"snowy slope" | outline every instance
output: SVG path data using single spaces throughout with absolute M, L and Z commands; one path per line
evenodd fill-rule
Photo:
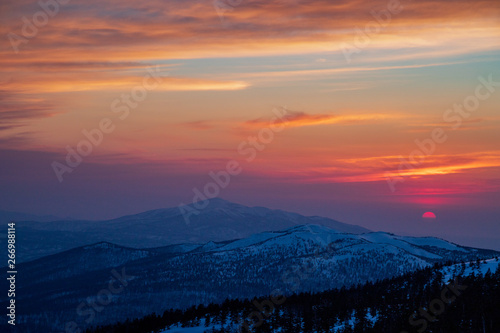
M 458 276 L 462 276 L 465 277 L 474 274 L 477 276 L 481 275 L 484 276 L 489 270 L 493 275 L 500 265 L 500 259 L 496 258 L 485 260 L 480 261 L 478 266 L 476 261 L 465 262 L 465 264 L 455 264 L 450 266 L 442 267 L 441 272 L 443 275 L 443 282 L 446 283 Z
M 95 325 L 111 321 L 144 316 L 160 309 L 185 308 L 193 305 L 223 302 L 227 298 L 250 299 L 256 296 L 267 296 L 277 290 L 281 293 L 315 292 L 373 282 L 400 275 L 441 262 L 454 261 L 472 261 L 478 258 L 492 258 L 499 252 L 462 247 L 432 237 L 422 240 L 379 232 L 362 234 L 339 233 L 337 230 L 315 225 L 301 225 L 279 231 L 261 233 L 230 241 L 218 242 L 211 241 L 204 244 L 181 244 L 173 246 L 140 250 L 123 247 L 108 243 L 100 243 L 67 251 L 20 265 L 19 288 L 18 300 L 26 305 L 23 309 L 23 319 L 45 318 L 49 322 L 74 320 L 76 306 L 109 285 L 113 270 L 121 272 L 123 268 L 131 278 L 123 292 L 106 307 L 106 316 L 96 316 Z
M 21 242 L 19 250 L 19 259 L 24 262 L 77 247 L 104 241 L 127 247 L 142 248 L 164 247 L 173 244 L 192 243 L 203 244 L 210 241 L 222 241 L 246 238 L 256 233 L 281 230 L 300 225 L 312 224 L 325 226 L 338 232 L 359 234 L 371 231 L 359 226 L 342 223 L 326 217 L 310 216 L 305 216 L 295 213 L 261 207 L 249 207 L 220 199 L 210 199 L 203 209 L 198 209 L 193 205 L 154 210 L 104 221 L 76 221 L 32 222 L 26 221 L 18 223 L 17 228 Z M 183 214 L 183 210 L 197 212 L 186 218 L 188 214 Z M 6 246 L 6 237 L 0 239 L 0 246 Z
M 335 230 L 323 226 L 313 225 L 303 225 L 280 231 L 259 233 L 246 238 L 222 243 L 211 242 L 199 248 L 194 252 L 216 252 L 249 249 L 253 251 L 263 251 L 274 248 L 293 247 L 298 247 L 305 251 L 301 254 L 307 254 L 306 249 L 327 246 L 338 249 L 351 246 L 353 251 L 367 250 L 373 248 L 384 248 L 386 252 L 392 249 L 393 253 L 403 251 L 412 256 L 424 259 L 441 260 L 449 253 L 462 254 L 469 254 L 474 253 L 476 249 L 465 248 L 437 238 L 430 237 L 420 238 L 399 236 L 383 232 L 378 232 L 359 234 L 340 233 Z

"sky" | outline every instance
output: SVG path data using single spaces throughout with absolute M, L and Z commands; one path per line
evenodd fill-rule
M 0 3 L 0 173 L 0 209 L 81 219 L 103 219 L 194 202 L 197 191 L 247 205 L 284 209 L 308 215 L 320 215 L 372 229 L 407 235 L 433 235 L 471 246 L 500 249 L 500 5 L 499 1 L 441 1 L 212 0 L 195 1 L 64 0 L 20 1 Z M 434 212 L 437 219 L 422 219 L 424 212 Z

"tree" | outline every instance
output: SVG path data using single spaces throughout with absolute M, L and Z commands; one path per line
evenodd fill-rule
M 209 314 L 207 313 L 204 318 L 205 320 L 204 326 L 207 327 L 209 327 L 211 323 L 211 318 Z
M 368 328 L 370 327 L 370 323 L 367 318 L 367 309 L 364 307 L 360 307 L 356 310 L 355 317 L 355 322 L 354 331 L 357 332 L 363 332 Z

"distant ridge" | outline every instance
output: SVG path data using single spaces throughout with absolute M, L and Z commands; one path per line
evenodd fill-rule
M 5 210 L 0 210 L 0 223 L 3 224 L 8 223 L 14 221 L 30 221 L 47 222 L 52 221 L 63 220 L 63 218 L 51 215 L 45 215 L 41 216 L 37 215 L 18 212 L 7 211 Z
M 127 247 L 138 248 L 150 248 L 185 243 L 205 243 L 209 241 L 217 242 L 247 237 L 258 232 L 283 230 L 294 226 L 311 224 L 324 226 L 341 233 L 361 234 L 371 231 L 365 228 L 340 222 L 329 218 L 316 216 L 306 216 L 281 210 L 271 209 L 263 207 L 249 207 L 218 198 L 214 198 L 205 203 L 205 208 L 197 210 L 197 214 L 191 215 L 188 223 L 179 207 L 152 210 L 133 215 L 129 215 L 114 219 L 98 221 L 64 220 L 47 223 L 35 222 L 19 222 L 18 227 L 18 238 L 21 245 L 19 257 L 21 261 L 28 261 L 76 247 L 105 241 Z M 196 204 L 184 206 L 196 210 Z M 0 246 L 6 241 L 2 238 Z

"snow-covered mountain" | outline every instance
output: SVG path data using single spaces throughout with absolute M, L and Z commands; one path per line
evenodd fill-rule
M 300 225 L 280 231 L 265 232 L 234 240 L 201 244 L 182 244 L 150 249 L 135 250 L 107 243 L 101 243 L 75 249 L 19 265 L 19 301 L 31 300 L 23 309 L 20 320 L 61 324 L 61 321 L 80 320 L 82 326 L 89 326 L 84 321 L 85 317 L 75 316 L 75 309 L 81 303 L 94 299 L 100 290 L 107 288 L 113 269 L 129 276 L 122 292 L 113 296 L 112 300 L 103 310 L 106 314 L 94 316 L 92 325 L 141 316 L 171 308 L 185 308 L 192 305 L 221 302 L 228 298 L 249 298 L 277 293 L 289 294 L 304 291 L 318 291 L 362 284 L 396 276 L 422 268 L 449 261 L 469 261 L 477 259 L 494 257 L 499 252 L 463 247 L 440 239 L 429 237 L 425 238 L 403 237 L 382 232 L 359 234 L 342 233 L 327 227 L 315 225 Z M 43 317 L 39 310 L 44 309 Z
M 478 260 L 469 262 L 465 262 L 457 264 L 448 265 L 440 269 L 442 276 L 442 283 L 449 283 L 458 277 L 467 277 L 472 275 L 479 276 L 485 276 L 488 272 L 491 274 L 495 273 L 500 265 L 500 262 L 497 257 L 486 260 Z
M 431 260 L 441 260 L 452 252 L 467 253 L 468 249 L 441 239 L 432 237 L 405 237 L 383 232 L 372 232 L 361 234 L 340 233 L 333 229 L 327 227 L 316 225 L 302 225 L 281 231 L 273 232 L 267 232 L 255 234 L 249 237 L 228 242 L 222 242 L 218 243 L 210 242 L 194 250 L 193 252 L 220 252 L 248 248 L 257 249 L 263 251 L 278 247 L 280 248 L 297 247 L 303 250 L 302 254 L 307 254 L 306 247 L 317 247 L 328 246 L 332 253 L 340 249 L 348 247 L 351 252 L 359 250 L 365 250 L 375 246 L 379 248 L 383 247 L 389 249 L 405 251 L 407 254 Z M 304 242 L 307 246 L 303 246 Z
M 283 304 L 275 305 L 274 311 L 261 322 L 256 323 L 254 330 L 264 332 L 294 332 L 298 333 L 311 332 L 351 333 L 356 332 L 406 332 L 410 331 L 449 332 L 498 332 L 500 325 L 498 316 L 500 289 L 500 262 L 498 257 L 490 259 L 430 268 L 411 273 L 404 276 L 381 282 L 341 291 L 330 291 L 314 294 L 303 294 L 288 298 Z M 188 310 L 180 315 L 168 312 L 161 317 L 166 319 L 161 324 L 156 321 L 161 333 L 233 333 L 245 331 L 251 325 L 251 321 L 243 322 L 243 318 L 256 309 L 255 304 L 260 304 L 268 300 L 264 298 L 240 303 L 227 301 L 221 305 L 213 305 L 198 311 Z M 152 317 L 144 317 L 133 328 L 151 325 Z M 435 307 L 447 294 L 452 296 L 438 313 Z M 108 327 L 95 333 L 112 332 L 120 332 L 117 324 L 112 330 Z M 436 320 L 427 321 L 426 308 Z M 124 324 L 126 328 L 132 329 L 130 324 Z
M 208 201 L 205 208 L 199 210 L 193 205 L 154 210 L 104 221 L 80 221 L 76 220 L 48 222 L 18 222 L 17 227 L 17 235 L 20 247 L 18 257 L 21 262 L 35 259 L 79 246 L 105 241 L 127 247 L 142 248 L 150 248 L 182 243 L 204 243 L 210 241 L 221 241 L 247 237 L 255 233 L 266 231 L 275 231 L 299 225 L 312 224 L 322 225 L 343 233 L 364 233 L 370 230 L 358 226 L 342 223 L 329 218 L 314 216 L 305 216 L 280 210 L 275 210 L 262 207 L 249 207 L 216 198 Z M 192 211 L 196 209 L 197 213 L 190 216 L 187 224 L 183 211 Z M 5 245 L 6 238 L 1 238 L 0 247 Z

